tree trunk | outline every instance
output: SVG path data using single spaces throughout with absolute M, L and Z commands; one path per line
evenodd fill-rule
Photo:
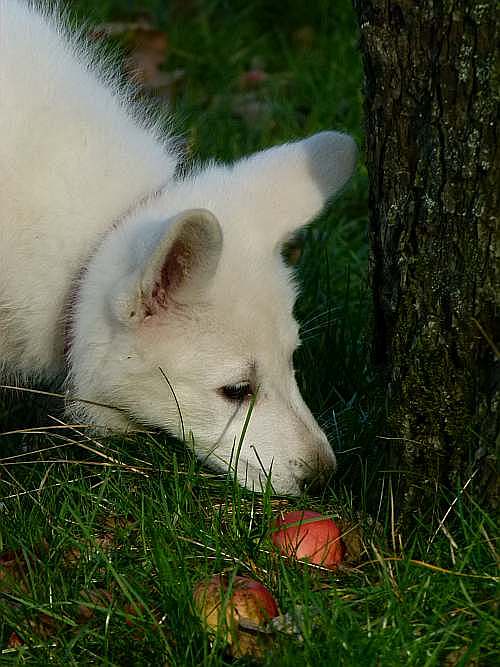
M 498 119 L 499 25 L 496 0 L 353 0 L 359 21 L 365 76 L 366 154 L 370 188 L 370 274 L 374 300 L 374 358 L 386 374 L 392 463 L 400 469 L 400 509 L 416 509 L 443 484 L 455 490 L 466 485 L 493 503 L 496 495 L 495 452 L 499 413 L 498 332 L 498 282 L 497 227 L 500 185 Z

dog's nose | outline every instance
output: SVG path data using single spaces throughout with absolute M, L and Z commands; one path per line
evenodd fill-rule
M 312 462 L 303 465 L 301 477 L 298 483 L 301 491 L 306 491 L 314 495 L 320 493 L 330 480 L 335 472 L 336 468 L 336 460 L 332 450 L 316 455 Z
M 319 472 L 313 475 L 303 478 L 299 481 L 299 487 L 302 492 L 306 492 L 312 495 L 319 495 L 330 480 L 333 475 L 333 470 L 328 473 Z

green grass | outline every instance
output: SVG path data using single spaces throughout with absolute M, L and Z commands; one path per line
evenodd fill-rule
M 494 639 L 496 634 L 494 564 L 490 543 L 495 530 L 490 519 L 469 501 L 460 506 L 448 526 L 449 538 L 440 533 L 431 544 L 429 529 L 422 525 L 398 561 L 384 559 L 393 557 L 391 528 L 356 516 L 348 497 L 331 489 L 321 500 L 304 497 L 290 501 L 252 495 L 229 482 L 203 472 L 192 457 L 151 437 L 135 444 L 127 456 L 122 442 L 110 443 L 105 453 L 120 458 L 121 464 L 106 468 L 87 465 L 37 463 L 23 466 L 22 473 L 7 466 L 3 486 L 4 503 L 1 533 L 4 547 L 17 548 L 24 575 L 5 585 L 0 600 L 0 635 L 3 646 L 13 630 L 27 643 L 17 651 L 2 653 L 5 664 L 28 661 L 32 664 L 57 664 L 162 665 L 223 665 L 223 647 L 213 648 L 193 610 L 192 591 L 196 582 L 211 573 L 238 573 L 256 577 L 275 594 L 282 611 L 295 615 L 303 641 L 278 635 L 263 663 L 271 665 L 337 664 L 348 665 L 442 665 L 452 651 L 467 651 L 462 661 L 447 664 L 495 664 Z M 269 525 L 279 507 L 311 507 L 361 523 L 368 551 L 361 564 L 338 573 L 325 573 L 276 558 L 269 546 Z M 83 623 L 78 612 L 90 591 L 108 590 L 110 598 L 94 600 L 94 617 Z M 126 625 L 126 604 L 138 607 L 132 626 Z M 99 465 L 104 459 L 73 450 L 66 455 L 84 455 Z M 65 449 L 52 451 L 50 459 L 64 458 Z M 425 564 L 437 564 L 442 570 L 429 569 Z
M 214 573 L 247 574 L 264 583 L 277 598 L 281 611 L 294 617 L 301 637 L 277 634 L 262 661 L 263 665 L 432 666 L 494 665 L 499 662 L 496 587 L 495 523 L 466 492 L 442 499 L 453 508 L 441 529 L 435 516 L 401 536 L 394 527 L 391 489 L 398 474 L 384 469 L 382 431 L 383 393 L 374 380 L 366 349 L 370 310 L 366 282 L 366 176 L 361 165 L 351 186 L 298 241 L 301 254 L 297 267 L 304 287 L 296 308 L 304 339 L 296 361 L 302 392 L 328 433 L 338 455 L 339 473 L 319 496 L 288 499 L 252 494 L 203 469 L 184 447 L 164 436 L 95 441 L 71 430 L 26 432 L 26 427 L 55 426 L 50 415 L 60 415 L 61 401 L 5 394 L 0 405 L 0 431 L 18 430 L 17 435 L 0 435 L 0 554 L 14 550 L 18 563 L 9 562 L 9 578 L 0 578 L 0 664 L 229 665 L 220 637 L 214 641 L 203 630 L 193 608 L 192 591 L 197 580 Z M 265 146 L 328 128 L 348 130 L 361 142 L 361 71 L 354 18 L 349 2 L 286 3 L 236 2 L 81 0 L 73 3 L 80 17 L 94 21 L 133 19 L 146 10 L 155 24 L 168 33 L 170 48 L 165 70 L 184 69 L 185 77 L 173 103 L 178 128 L 196 158 L 232 159 Z M 366 552 L 342 570 L 331 574 L 278 558 L 270 548 L 269 529 L 272 518 L 280 508 L 314 508 L 361 528 Z M 254 94 L 262 112 L 251 123 L 235 111 L 239 76 L 257 62 L 270 76 Z M 313 41 L 306 49 L 295 34 L 308 25 Z M 20 648 L 5 648 L 13 631 L 24 641 Z M 80 606 L 85 602 L 88 616 L 83 620 Z

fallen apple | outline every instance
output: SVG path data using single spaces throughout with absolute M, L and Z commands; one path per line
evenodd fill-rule
M 345 550 L 341 537 L 340 530 L 333 520 L 313 511 L 307 510 L 300 510 L 287 513 L 275 519 L 271 536 L 273 544 L 278 548 L 281 554 L 332 569 L 336 568 L 343 558 Z
M 194 595 L 195 606 L 205 627 L 210 631 L 218 631 L 229 646 L 229 651 L 233 657 L 238 657 L 244 655 L 261 655 L 266 638 L 265 627 L 269 620 L 277 616 L 279 612 L 276 602 L 266 587 L 251 578 L 239 576 L 232 578 L 222 575 L 216 575 L 209 579 L 199 582 L 195 588 Z

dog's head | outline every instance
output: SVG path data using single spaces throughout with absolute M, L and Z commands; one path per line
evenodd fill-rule
M 303 141 L 266 150 L 229 167 L 213 165 L 170 186 L 158 198 L 137 210 L 128 220 L 109 235 L 90 264 L 81 288 L 75 315 L 71 358 L 73 389 L 79 397 L 115 405 L 121 413 L 94 406 L 85 407 L 86 415 L 99 425 L 123 427 L 129 420 L 165 429 L 192 442 L 199 457 L 218 470 L 233 470 L 242 484 L 259 489 L 270 472 L 273 488 L 280 493 L 298 493 L 304 481 L 332 471 L 336 460 L 326 438 L 301 397 L 294 376 L 292 356 L 299 343 L 298 328 L 292 313 L 295 297 L 294 281 L 280 254 L 285 241 L 320 212 L 326 201 L 345 185 L 355 167 L 355 144 L 348 136 L 327 131 Z

